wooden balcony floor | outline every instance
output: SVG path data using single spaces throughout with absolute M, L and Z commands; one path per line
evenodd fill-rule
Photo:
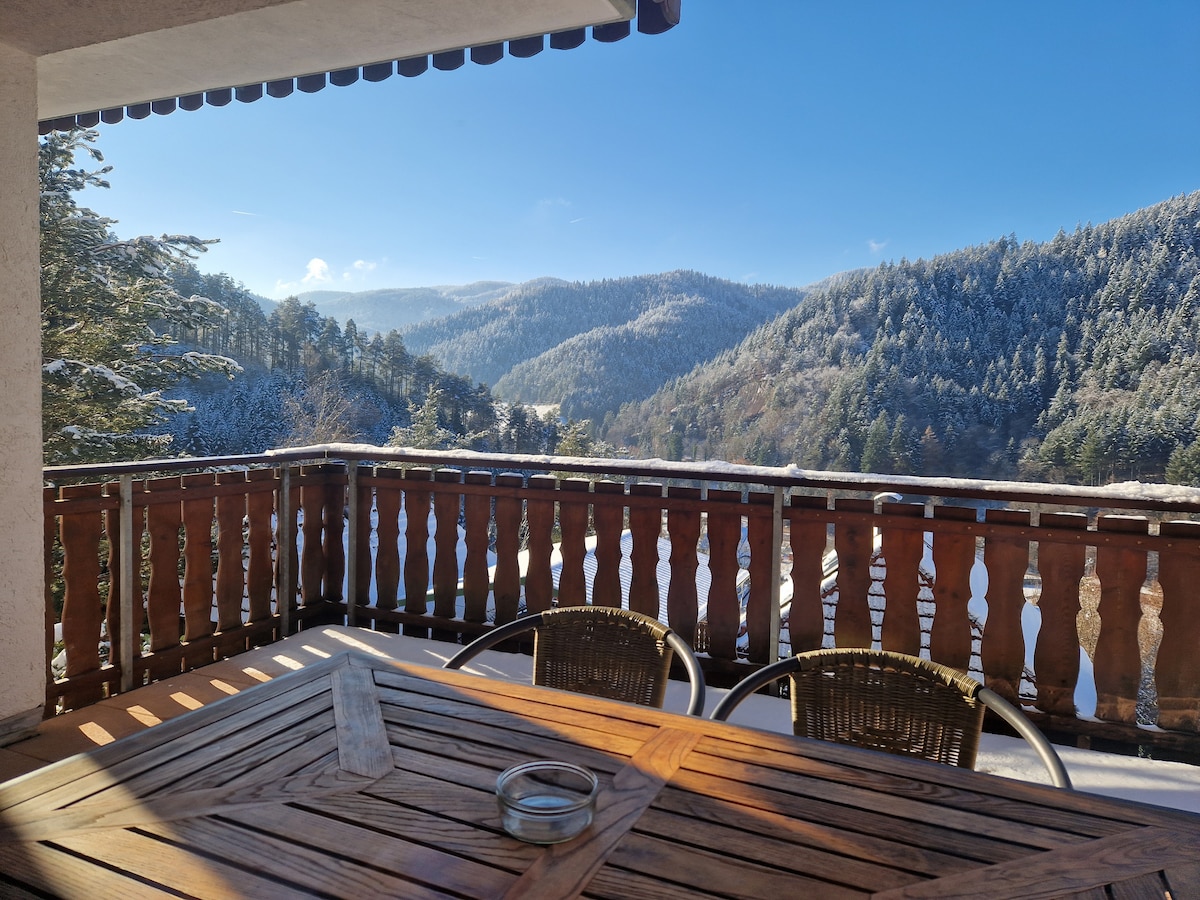
M 43 722 L 37 735 L 0 749 L 0 783 L 140 731 L 273 678 L 352 648 L 416 664 L 439 666 L 453 653 L 454 645 L 342 626 L 325 626 L 305 631 L 279 642 L 200 669 L 117 696 Z M 1200 767 L 1062 747 L 1059 751 L 1077 789 L 1200 812 Z M 977 765 L 978 770 L 1048 784 L 1048 779 L 1035 754 L 1020 740 L 985 734 Z M 771 730 L 790 730 L 787 702 L 757 694 L 737 709 L 730 721 Z M 487 650 L 466 670 L 527 683 L 530 671 L 529 657 Z M 681 711 L 686 707 L 687 684 L 672 681 L 665 706 L 668 710 Z M 710 688 L 707 706 L 711 709 L 723 692 Z

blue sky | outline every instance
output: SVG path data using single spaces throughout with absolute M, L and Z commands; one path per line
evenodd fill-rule
M 225 272 L 257 293 L 276 298 L 311 289 L 361 290 L 552 276 L 583 281 L 685 268 L 732 280 L 801 286 L 843 270 L 935 255 L 1007 235 L 1039 242 L 1088 222 L 1101 222 L 1200 187 L 1200 4 L 1193 0 L 874 2 L 683 0 L 682 23 L 670 32 L 520 59 L 322 91 L 103 126 L 97 145 L 113 168 L 110 189 L 83 197 L 98 212 L 116 219 L 118 235 L 188 233 L 221 241 L 197 263 L 203 272 Z

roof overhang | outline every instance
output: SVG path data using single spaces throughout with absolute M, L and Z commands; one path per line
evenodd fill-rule
M 468 59 L 487 64 L 508 55 L 530 56 L 542 49 L 548 37 L 551 47 L 570 48 L 584 42 L 588 26 L 599 41 L 615 40 L 628 34 L 635 15 L 640 31 L 659 32 L 678 22 L 679 0 L 639 0 L 600 0 L 232 0 L 195 0 L 186 4 L 147 0 L 17 0 L 0 5 L 0 40 L 38 57 L 38 115 L 44 131 L 77 123 L 87 125 L 202 105 L 285 95 L 295 89 L 313 92 L 328 83 L 348 84 L 361 77 L 376 81 L 395 73 L 414 76 L 428 67 L 454 69 Z

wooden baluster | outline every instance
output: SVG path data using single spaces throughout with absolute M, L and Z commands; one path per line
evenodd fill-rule
M 99 643 L 101 635 L 102 608 L 98 585 L 101 572 L 99 555 L 103 521 L 101 513 L 94 508 L 84 512 L 61 514 L 59 534 L 63 552 L 62 576 L 64 584 L 62 619 L 63 640 L 66 653 L 65 676 L 69 678 L 100 669 Z M 62 486 L 59 496 L 64 501 L 99 499 L 102 495 L 102 485 Z M 77 698 L 84 704 L 102 698 L 98 687 Z
M 110 646 L 110 663 L 123 670 L 124 662 L 121 657 L 123 624 L 121 620 L 121 551 L 120 528 L 121 511 L 119 507 L 105 510 L 105 531 L 109 546 L 108 568 L 109 576 L 108 598 L 105 607 L 106 625 Z M 134 502 L 132 512 L 133 534 L 131 544 L 138 556 L 133 569 L 133 622 L 131 626 L 135 635 L 140 635 L 143 621 L 142 587 L 140 557 L 141 542 L 144 531 L 144 509 L 138 503 L 138 495 L 142 486 L 140 482 L 133 481 Z M 119 499 L 119 482 L 112 482 L 105 485 L 105 494 Z M 134 647 L 140 646 L 140 642 L 135 639 Z
M 701 530 L 701 516 L 698 504 L 690 508 L 670 505 L 673 500 L 697 502 L 701 499 L 701 489 L 692 487 L 670 486 L 667 490 L 668 503 L 667 524 L 670 541 L 670 576 L 667 595 L 668 624 L 690 645 L 695 647 L 699 602 L 697 586 L 698 558 L 698 546 Z
M 552 475 L 532 475 L 528 481 L 528 497 L 526 505 L 528 563 L 525 582 L 526 611 L 530 613 L 541 612 L 551 608 L 553 599 L 553 580 L 551 568 L 551 557 L 553 550 L 554 513 L 556 480 Z
M 521 593 L 521 580 L 519 564 L 520 538 L 523 510 L 520 492 L 524 484 L 524 477 L 517 473 L 502 473 L 496 476 L 497 495 L 495 516 L 496 530 L 496 569 L 494 583 L 494 594 L 496 611 L 495 624 L 504 624 L 517 618 Z
M 459 577 L 458 551 L 459 545 L 459 520 L 462 496 L 457 490 L 437 488 L 433 496 L 433 506 L 435 522 L 433 576 L 433 614 L 440 617 L 453 618 L 457 616 L 457 600 Z M 463 478 L 462 470 L 446 468 L 435 471 L 434 482 L 439 485 L 461 485 Z M 436 631 L 434 636 L 440 639 L 456 640 L 458 636 Z
M 838 597 L 835 613 L 834 635 L 836 646 L 846 648 L 871 648 L 873 638 L 873 630 L 868 596 L 871 582 L 870 569 L 874 546 L 873 529 L 868 523 L 840 523 L 836 526 L 834 540 L 838 561 L 837 577 Z M 835 502 L 836 511 L 873 512 L 873 501 L 867 499 L 843 498 Z
M 324 525 L 325 489 L 318 467 L 308 466 L 302 468 L 300 483 L 300 508 L 303 514 L 302 525 L 303 542 L 300 560 L 300 593 L 302 602 L 305 606 L 317 604 L 322 598 L 322 583 L 326 567 L 322 538 Z
M 707 527 L 711 581 L 708 599 L 708 635 L 710 656 L 720 659 L 736 659 L 736 644 L 741 625 L 741 611 L 736 585 L 739 568 L 737 558 L 738 547 L 741 537 L 741 494 L 738 490 L 710 489 L 708 493 L 709 509 L 707 516 Z
M 933 559 L 935 570 L 934 594 L 935 612 L 930 639 L 930 656 L 932 660 L 964 671 L 970 667 L 972 635 L 967 607 L 971 598 L 970 574 L 976 558 L 975 536 L 936 530 L 933 542 Z M 978 516 L 974 508 L 941 506 L 934 509 L 934 520 L 975 521 Z
M 580 478 L 567 478 L 560 483 L 559 506 L 559 519 L 562 537 L 560 547 L 562 561 L 558 590 L 558 601 L 560 606 L 577 606 L 587 604 L 587 593 L 584 566 L 588 525 L 588 508 L 590 481 Z
M 203 491 L 214 483 L 212 474 L 184 475 L 180 480 L 184 495 L 182 510 L 184 533 L 184 556 L 185 564 L 183 594 L 185 626 L 184 641 L 193 641 L 213 633 L 213 547 L 212 534 L 214 515 L 214 499 L 210 496 L 197 497 L 189 496 L 189 491 Z
M 327 465 L 320 467 L 323 484 L 324 501 L 322 505 L 323 536 L 322 553 L 324 564 L 322 575 L 322 599 L 330 601 L 344 600 L 346 571 L 345 520 L 347 501 L 347 478 L 344 465 Z M 332 621 L 337 622 L 340 617 L 333 617 Z
M 788 619 L 788 628 L 793 654 L 822 648 L 824 636 L 824 613 L 821 592 L 824 578 L 823 563 L 827 538 L 827 522 L 816 518 L 800 517 L 799 510 L 826 510 L 827 504 L 824 497 L 793 495 L 790 499 L 790 545 L 792 553 L 791 575 L 793 590 Z
M 179 478 L 165 478 L 148 481 L 147 530 L 149 537 L 149 580 L 147 596 L 147 618 L 150 631 L 150 650 L 154 652 L 178 646 L 182 632 L 180 618 L 182 602 L 179 577 L 181 510 L 178 494 L 180 483 Z M 169 494 L 171 499 L 155 500 L 156 494 Z
M 294 614 L 297 610 L 300 591 L 300 571 L 298 545 L 300 532 L 297 524 L 301 505 L 301 467 L 289 467 L 288 516 L 281 516 L 278 525 L 277 548 L 277 564 L 286 557 L 289 563 L 287 582 L 283 587 L 282 601 L 289 612 L 287 634 L 297 631 L 299 624 Z M 277 586 L 276 613 L 282 609 L 278 586 L 284 581 L 277 572 L 276 581 Z M 282 478 L 279 489 L 282 490 Z
M 247 482 L 245 472 L 223 472 L 216 475 L 216 482 L 223 487 L 216 500 L 217 544 L 216 601 L 218 630 L 226 631 L 240 627 L 242 623 L 242 602 L 245 591 L 245 570 L 242 563 L 243 538 L 242 525 L 246 514 Z
M 620 576 L 620 566 L 622 558 L 621 540 L 624 523 L 625 497 L 624 484 L 612 481 L 599 481 L 593 487 L 593 520 L 596 533 L 596 569 L 592 589 L 592 604 L 600 606 L 620 607 L 622 603 L 622 590 Z
M 1163 635 L 1156 659 L 1155 676 L 1158 693 L 1158 724 L 1161 728 L 1200 733 L 1200 616 L 1196 615 L 1194 599 L 1196 587 L 1200 582 L 1200 522 L 1163 522 L 1159 530 L 1160 536 L 1179 539 L 1171 549 L 1159 551 L 1158 581 L 1163 591 L 1163 605 L 1160 613 Z
M 1077 626 L 1080 583 L 1084 570 L 1086 547 L 1083 542 L 1069 544 L 1038 541 L 1038 569 L 1042 582 L 1041 595 L 1038 603 L 1041 619 L 1034 655 L 1034 663 L 1037 694 L 1035 707 L 1050 714 L 1075 716 L 1074 694 L 1079 672 L 1079 642 Z M 1039 528 L 1087 530 L 1087 516 L 1069 513 L 1047 513 L 1039 516 Z
M 984 561 L 988 575 L 987 602 L 988 610 L 981 646 L 981 659 L 986 686 L 1014 704 L 1019 702 L 1020 683 L 1025 657 L 1022 618 L 1025 602 L 1023 587 L 1025 574 L 1029 566 L 1029 543 L 1027 539 L 997 537 L 989 534 L 984 546 Z M 985 521 L 990 524 L 1030 526 L 1030 511 L 994 509 L 986 509 Z
M 403 475 L 400 470 L 378 467 L 373 470 L 375 487 L 376 527 L 378 543 L 375 566 L 376 592 L 376 607 L 381 610 L 395 610 L 398 606 L 399 587 L 401 574 L 399 518 L 401 506 L 401 482 Z M 396 631 L 397 627 L 393 623 L 375 622 L 377 630 Z
M 464 621 L 478 623 L 484 622 L 486 618 L 489 583 L 488 551 L 491 498 L 485 493 L 467 493 L 464 498 L 465 543 L 466 547 L 463 577 L 464 607 Z M 473 471 L 466 474 L 466 483 L 470 485 L 490 486 L 492 482 L 492 475 L 486 471 Z
M 778 647 L 772 647 L 773 634 L 772 625 L 773 612 L 772 579 L 777 581 L 780 577 L 779 564 L 773 553 L 773 493 L 751 492 L 747 495 L 747 506 L 758 509 L 759 513 L 747 516 L 747 541 L 750 553 L 749 570 L 750 591 L 746 605 L 746 621 L 748 645 L 748 656 L 751 662 L 766 663 L 773 661 L 778 656 Z M 769 514 L 761 514 L 764 506 Z
M 369 471 L 360 465 L 357 471 L 357 497 L 355 505 L 357 546 L 352 550 L 355 554 L 355 584 L 351 589 L 351 596 L 360 616 L 364 615 L 371 605 L 371 570 L 372 566 L 371 541 L 371 517 L 373 498 L 373 490 L 367 478 Z
M 248 600 L 248 622 L 257 623 L 268 619 L 272 616 L 271 599 L 275 582 L 272 549 L 273 540 L 274 492 L 277 487 L 276 473 L 270 469 L 259 469 L 246 472 L 248 493 L 246 500 L 248 528 L 248 558 L 246 576 L 246 585 Z
M 432 478 L 432 469 L 421 467 L 415 467 L 406 471 L 404 478 L 405 554 L 403 569 L 406 613 L 425 615 L 427 611 L 428 593 L 430 581 L 429 538 L 429 520 L 431 508 L 431 491 L 428 485 Z M 403 634 L 428 637 L 428 629 L 405 625 Z
M 629 514 L 632 543 L 630 558 L 632 569 L 628 601 L 628 609 L 658 619 L 661 614 L 657 567 L 659 560 L 658 542 L 662 534 L 662 505 L 663 487 L 660 483 L 647 482 L 630 485 L 630 497 L 658 498 L 652 505 L 631 505 Z
M 46 709 L 54 710 L 58 700 L 52 663 L 57 651 L 55 644 L 55 625 L 61 622 L 60 612 L 56 608 L 54 589 L 56 576 L 56 545 L 61 548 L 58 542 L 59 522 L 54 505 L 59 493 L 57 487 L 43 486 L 43 547 L 44 603 L 46 630 L 45 647 Z
M 1103 720 L 1132 723 L 1137 722 L 1137 697 L 1141 679 L 1141 659 L 1137 632 L 1142 617 L 1140 596 L 1147 572 L 1147 555 L 1145 550 L 1131 547 L 1115 547 L 1099 543 L 1096 556 L 1096 571 L 1101 588 L 1098 612 L 1101 624 L 1095 652 L 1094 668 L 1097 693 L 1096 717 Z M 1101 515 L 1098 520 L 1098 531 L 1144 534 L 1148 532 L 1148 521 L 1142 517 Z
M 919 577 L 924 551 L 924 534 L 919 528 L 891 527 L 885 524 L 881 529 L 881 550 L 885 563 L 884 585 L 885 609 L 881 630 L 881 649 L 918 656 L 921 648 L 921 629 L 918 611 Z M 884 515 L 920 519 L 924 519 L 924 506 L 920 504 L 902 503 L 884 503 L 881 508 Z

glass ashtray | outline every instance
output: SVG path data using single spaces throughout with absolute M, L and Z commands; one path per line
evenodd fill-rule
M 551 760 L 535 760 L 509 768 L 498 777 L 496 791 L 502 826 L 507 833 L 522 841 L 539 844 L 552 844 L 572 839 L 592 822 L 598 783 L 596 775 L 587 769 L 571 763 Z

